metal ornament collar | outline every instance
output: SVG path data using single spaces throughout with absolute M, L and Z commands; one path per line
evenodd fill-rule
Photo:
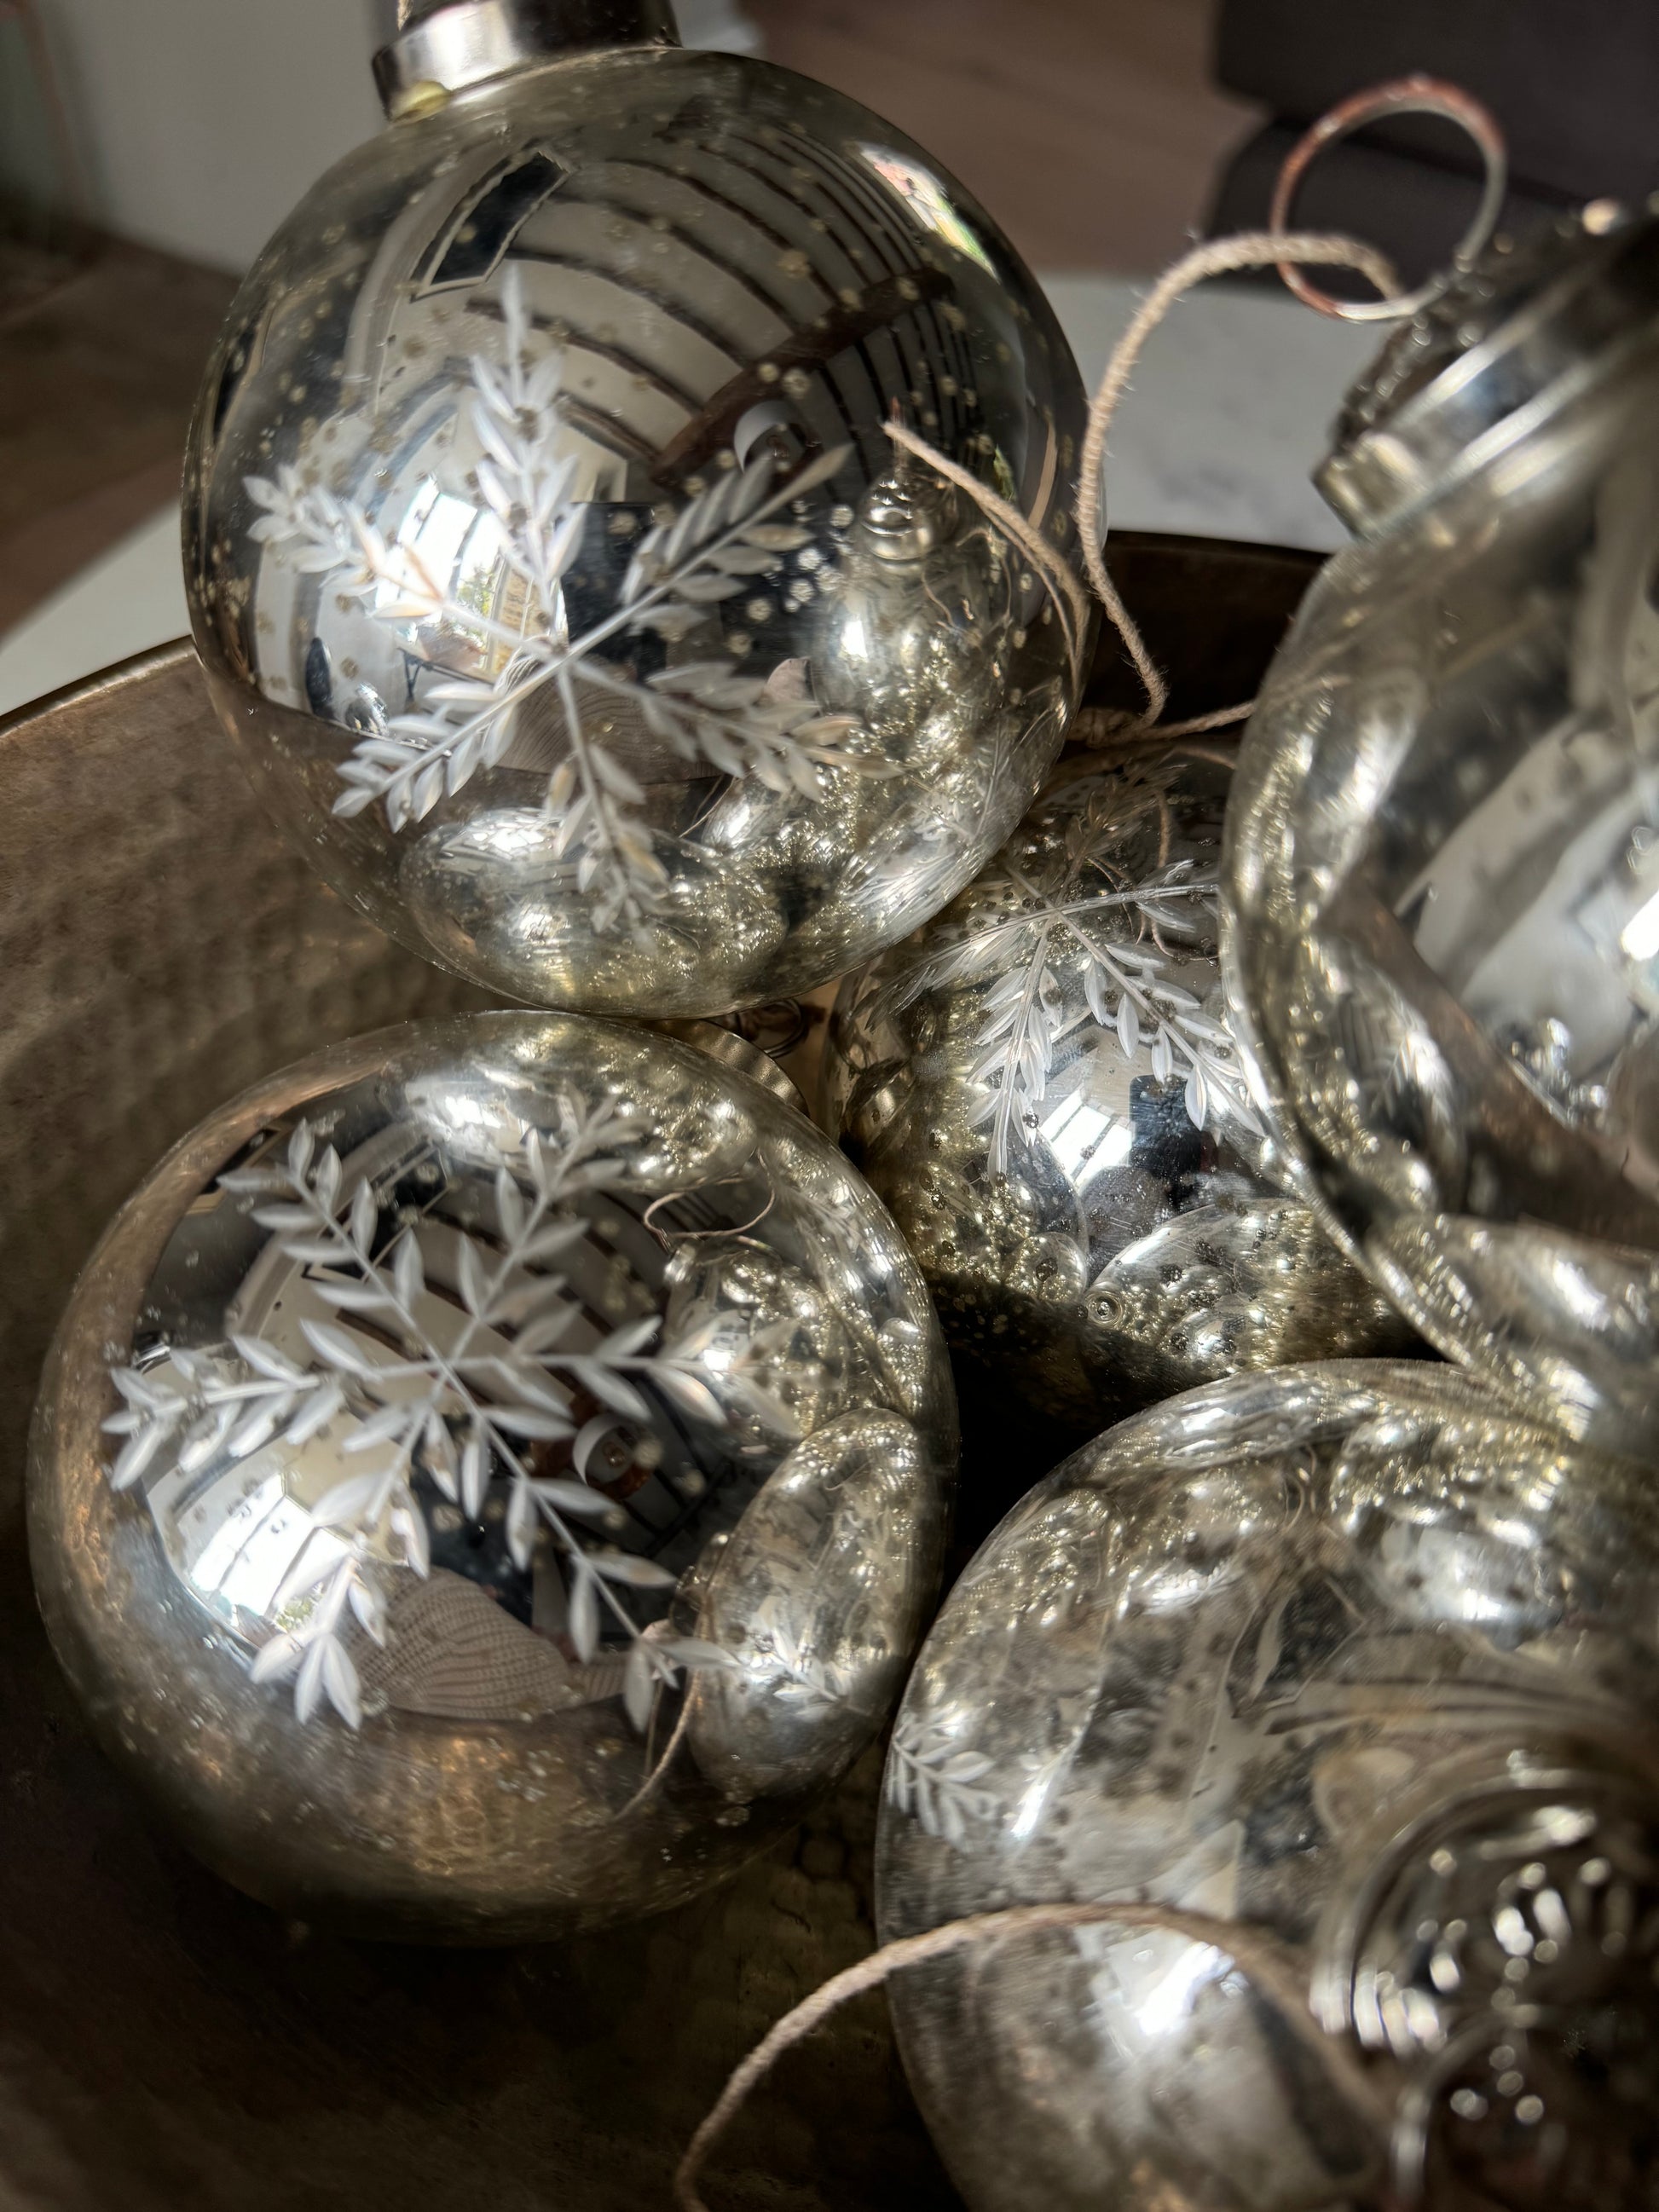
M 1315 474 L 1316 486 L 1350 530 L 1372 536 L 1456 474 L 1471 474 L 1498 452 L 1538 434 L 1561 409 L 1650 349 L 1659 333 L 1659 218 L 1651 209 L 1631 214 L 1601 201 L 1516 244 L 1500 238 L 1428 307 L 1400 326 L 1344 404 L 1331 453 Z
M 670 0 L 450 0 L 450 4 L 412 0 L 404 9 L 404 26 L 395 40 L 374 56 L 375 83 L 390 119 L 428 112 L 464 89 L 562 57 L 608 47 L 678 46 L 679 42 Z

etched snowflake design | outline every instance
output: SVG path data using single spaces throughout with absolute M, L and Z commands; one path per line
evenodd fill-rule
M 607 1613 L 629 1638 L 623 1692 L 630 1717 L 643 1728 L 658 1686 L 673 1687 L 684 1668 L 736 1663 L 717 1645 L 635 1624 L 622 1593 L 672 1589 L 674 1578 L 650 1559 L 593 1547 L 578 1529 L 615 1521 L 614 1503 L 586 1480 L 594 1450 L 621 1424 L 652 1419 L 641 1381 L 707 1422 L 724 1416 L 695 1371 L 696 1346 L 648 1348 L 661 1325 L 655 1315 L 627 1323 L 580 1352 L 562 1342 L 578 1311 L 556 1261 L 588 1231 L 571 1201 L 623 1180 L 620 1117 L 609 1105 L 585 1114 L 562 1101 L 556 1137 L 528 1131 L 523 1149 L 528 1188 L 504 1165 L 494 1181 L 495 1240 L 459 1231 L 459 1296 L 465 1316 L 451 1341 L 441 1344 L 420 1311 L 427 1286 L 415 1224 L 405 1224 L 381 1245 L 378 1200 L 366 1179 L 347 1190 L 340 1154 L 302 1120 L 280 1165 L 223 1176 L 219 1187 L 262 1198 L 252 1214 L 327 1307 L 363 1326 L 306 1319 L 301 1324 L 312 1358 L 303 1364 L 260 1335 L 233 1334 L 227 1352 L 172 1349 L 165 1364 L 112 1370 L 124 1406 L 102 1425 L 124 1441 L 109 1475 L 117 1492 L 134 1486 L 164 1449 L 184 1473 L 247 1457 L 274 1441 L 297 1450 L 343 1415 L 352 1423 L 340 1449 L 367 1462 L 311 1507 L 312 1531 L 276 1595 L 272 1610 L 286 1625 L 259 1650 L 251 1668 L 256 1682 L 293 1680 L 295 1710 L 302 1723 L 329 1705 L 355 1729 L 363 1717 L 361 1685 L 346 1637 L 352 1622 L 379 1644 L 386 1641 L 386 1562 L 424 1578 L 431 1563 L 427 1522 L 412 1486 L 417 1472 L 471 1520 L 479 1518 L 492 1478 L 508 1480 L 504 1535 L 514 1565 L 527 1571 L 539 1528 L 549 1531 L 568 1577 L 568 1633 L 581 1661 L 595 1658 Z M 568 1443 L 571 1474 L 544 1477 L 531 1464 L 530 1447 Z M 578 1426 L 570 1410 L 575 1389 L 605 1409 Z
M 1103 809 L 1068 823 L 1063 865 L 1052 888 L 1041 888 L 1004 853 L 979 880 L 977 893 L 1003 885 L 1023 900 L 1019 911 L 998 918 L 981 905 L 953 940 L 895 977 L 882 989 L 883 1012 L 896 1015 L 930 992 L 984 985 L 972 1080 L 984 1093 L 975 1120 L 990 1123 L 989 1164 L 994 1174 L 1007 1173 L 1018 1133 L 1036 1124 L 1048 1091 L 1057 1044 L 1068 1030 L 1066 995 L 1074 978 L 1096 1026 L 1112 1032 L 1125 1061 L 1140 1061 L 1160 1084 L 1182 1075 L 1186 1113 L 1201 1130 L 1218 1105 L 1245 1128 L 1262 1131 L 1231 1034 L 1172 974 L 1183 962 L 1164 941 L 1164 928 L 1191 927 L 1196 917 L 1218 930 L 1218 884 L 1189 857 L 1165 861 L 1139 882 L 1128 882 L 1111 855 L 1121 833 L 1121 818 Z
M 884 1796 L 898 1812 L 912 1814 L 927 1834 L 958 1845 L 964 1840 L 970 1823 L 995 1818 L 1000 1807 L 994 1792 L 974 1786 L 992 1769 L 991 1758 L 964 1746 L 951 1730 L 902 1711 L 891 1739 L 884 1781 Z
M 773 575 L 811 538 L 798 505 L 841 470 L 848 447 L 826 453 L 781 482 L 768 453 L 726 471 L 641 538 L 611 611 L 573 638 L 564 579 L 593 509 L 578 493 L 576 456 L 560 453 L 562 352 L 537 341 L 517 264 L 508 264 L 501 289 L 506 340 L 501 361 L 472 356 L 468 419 L 480 447 L 477 491 L 500 526 L 507 560 L 526 600 L 520 627 L 451 598 L 412 548 L 388 543 L 359 502 L 337 496 L 291 466 L 244 480 L 261 513 L 250 532 L 301 573 L 324 575 L 387 626 L 441 621 L 481 641 L 496 665 L 491 675 L 453 674 L 424 686 L 416 706 L 362 736 L 338 771 L 347 787 L 332 810 L 349 817 L 378 803 L 393 832 L 419 820 L 509 752 L 525 703 L 543 692 L 554 698 L 568 752 L 550 775 L 544 802 L 556 860 L 568 863 L 597 929 L 642 923 L 658 907 L 669 879 L 640 811 L 646 793 L 593 726 L 623 703 L 678 757 L 779 793 L 819 793 L 823 769 L 862 764 L 845 746 L 855 718 L 825 713 L 799 685 L 745 674 L 727 648 L 640 678 L 629 647 L 646 635 L 678 644 L 704 623 L 714 608 Z

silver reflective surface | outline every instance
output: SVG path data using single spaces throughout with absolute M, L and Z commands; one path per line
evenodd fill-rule
M 422 113 L 444 103 L 444 96 L 536 64 L 555 52 L 569 54 L 588 49 L 678 44 L 672 0 L 398 0 L 397 35 L 374 56 L 374 73 L 386 112 L 393 118 Z
M 976 871 L 1028 805 L 1058 749 L 1087 654 L 1075 617 L 972 500 L 887 439 L 894 416 L 1024 512 L 1063 563 L 1084 401 L 1071 354 L 1036 285 L 986 216 L 918 149 L 840 95 L 742 58 L 640 49 L 558 59 L 477 87 L 396 125 L 325 178 L 274 239 L 243 288 L 204 391 L 187 468 L 186 567 L 196 633 L 220 708 L 263 794 L 332 884 L 407 945 L 527 1001 L 659 1015 L 699 1014 L 810 989 L 918 925 Z
M 878 1850 L 879 1924 L 887 1940 L 1005 1905 L 1065 1899 L 1183 1908 L 1221 1924 L 1217 1943 L 1149 1924 L 1099 1926 L 985 1946 L 902 1974 L 890 1987 L 908 2069 L 940 2152 L 975 2212 L 1291 2212 L 1429 2203 L 1449 2212 L 1607 2212 L 1659 2203 L 1659 1767 L 1650 1722 L 1659 1680 L 1659 1510 L 1644 1473 L 1506 1416 L 1495 1395 L 1447 1367 L 1356 1361 L 1232 1379 L 1155 1408 L 1073 1456 L 1014 1510 L 957 1584 L 912 1675 L 892 1740 Z M 1306 2005 L 1366 2069 L 1358 2098 L 1284 2008 Z
M 1227 831 L 1230 994 L 1285 1135 L 1331 1224 L 1425 1334 L 1450 1356 L 1506 1382 L 1582 1436 L 1646 1456 L 1659 1432 L 1659 1224 L 1654 1044 L 1659 903 L 1659 229 L 1651 219 L 1598 242 L 1580 238 L 1528 291 L 1498 294 L 1495 330 L 1455 328 L 1378 402 L 1352 409 L 1346 491 L 1370 533 L 1328 565 L 1273 666 L 1243 748 Z M 1510 404 L 1448 461 L 1434 435 L 1455 428 L 1459 404 L 1514 369 Z M 1435 462 L 1425 494 L 1400 494 L 1416 468 L 1413 441 Z
M 1044 797 L 987 871 L 925 930 L 843 985 L 826 1048 L 824 1117 L 897 1219 L 927 1279 L 953 1346 L 1008 1382 L 1042 1413 L 1085 1433 L 1137 1407 L 1228 1372 L 1293 1359 L 1407 1347 L 1411 1332 L 1330 1240 L 1306 1206 L 1285 1195 L 1266 1127 L 1247 1090 L 1221 1006 L 1217 878 L 1228 773 L 1218 763 L 1176 751 L 1129 767 L 1089 767 Z
M 382 1033 L 302 1062 L 205 1123 L 137 1195 L 94 1257 L 61 1329 L 37 1416 L 31 1543 L 54 1643 L 100 1727 L 204 1857 L 261 1898 L 377 1931 L 483 1940 L 557 1933 L 674 1902 L 757 1849 L 848 1765 L 884 1721 L 938 1583 L 956 1437 L 949 1372 L 923 1288 L 885 1215 L 805 1118 L 678 1042 L 579 1018 L 496 1015 Z

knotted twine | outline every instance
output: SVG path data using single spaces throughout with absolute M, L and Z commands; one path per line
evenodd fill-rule
M 1309 2008 L 1304 1977 L 1291 1954 L 1263 1929 L 1151 1902 L 1039 1904 L 969 1917 L 886 1945 L 832 1978 L 782 2017 L 732 2073 L 715 2105 L 695 2133 L 674 2178 L 679 2212 L 709 2212 L 696 2185 L 712 2148 L 750 2094 L 780 2057 L 847 2002 L 885 1984 L 896 1972 L 987 1942 L 1113 1924 L 1180 1935 L 1212 1948 L 1249 1979 L 1320 2063 L 1332 2087 L 1381 2143 L 1388 2133 L 1389 2114 L 1376 2082 L 1345 2041 L 1325 2032 Z M 1091 400 L 1073 514 L 1089 584 L 1121 641 L 1146 694 L 1146 708 L 1132 719 L 1088 709 L 1079 717 L 1091 745 L 1168 741 L 1228 726 L 1248 717 L 1255 701 L 1176 722 L 1162 721 L 1170 688 L 1106 569 L 1101 530 L 1102 493 L 1109 428 L 1147 340 L 1180 296 L 1210 276 L 1295 262 L 1352 269 L 1390 297 L 1398 282 L 1386 258 L 1362 242 L 1335 234 L 1258 231 L 1238 234 L 1198 246 L 1171 264 L 1150 291 L 1119 339 Z M 889 439 L 968 495 L 1028 560 L 1049 593 L 1077 675 L 1088 629 L 1090 602 L 1068 560 L 1020 510 L 895 418 L 885 426 Z

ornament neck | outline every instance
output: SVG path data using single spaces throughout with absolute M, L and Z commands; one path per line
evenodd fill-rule
M 746 1077 L 773 1097 L 810 1119 L 806 1103 L 795 1082 L 765 1049 L 734 1030 L 710 1020 L 669 1018 L 648 1025 L 692 1047 L 726 1068 Z
M 1374 536 L 1455 475 L 1466 475 L 1523 441 L 1546 437 L 1551 418 L 1653 347 L 1659 327 L 1659 218 L 1650 212 L 1629 217 L 1611 203 L 1600 201 L 1534 234 L 1518 246 L 1501 239 L 1435 301 L 1399 328 L 1346 400 L 1333 451 L 1314 476 L 1316 487 L 1350 530 L 1360 537 Z
M 458 91 L 559 57 L 611 47 L 677 46 L 679 42 L 670 0 L 401 0 L 398 36 L 374 58 L 374 80 L 389 117 L 395 119 L 435 107 Z

